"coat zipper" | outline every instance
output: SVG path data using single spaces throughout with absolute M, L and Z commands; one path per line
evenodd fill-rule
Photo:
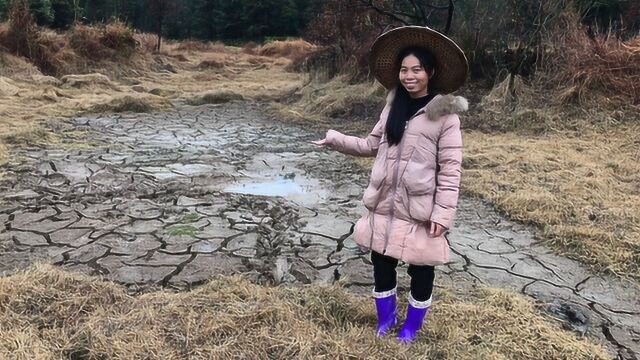
M 386 253 L 388 243 L 390 234 L 390 230 L 392 229 L 392 225 L 395 218 L 394 216 L 395 210 L 395 198 L 397 186 L 397 180 L 399 173 L 399 166 L 401 158 L 403 145 L 404 143 L 403 138 L 398 146 L 398 155 L 396 161 L 394 175 L 392 183 L 392 197 L 391 195 L 392 205 L 390 215 L 390 220 L 387 224 L 387 227 L 385 237 L 385 241 L 383 250 L 382 254 L 385 255 Z M 405 131 L 408 129 L 408 123 L 405 127 Z
M 393 223 L 395 219 L 394 215 L 395 211 L 395 198 L 397 187 L 397 182 L 399 174 L 399 164 L 401 159 L 405 136 L 403 134 L 403 138 L 398 146 L 398 156 L 396 160 L 395 170 L 393 179 L 392 184 L 392 205 L 389 223 L 388 221 L 385 237 L 385 241 L 383 250 L 382 254 L 385 256 L 386 252 Z M 426 113 L 426 110 L 433 101 L 435 97 L 425 107 L 419 110 L 409 119 L 405 125 L 405 133 L 408 128 L 408 124 L 410 120 L 423 113 Z

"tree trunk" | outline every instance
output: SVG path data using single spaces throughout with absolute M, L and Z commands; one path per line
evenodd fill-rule
M 161 49 L 162 37 L 162 31 L 163 19 L 164 13 L 163 15 L 162 10 L 160 10 L 158 15 L 157 26 L 157 32 L 158 40 L 156 50 L 159 53 Z

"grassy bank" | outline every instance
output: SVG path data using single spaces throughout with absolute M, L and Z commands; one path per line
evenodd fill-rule
M 17 359 L 110 358 L 204 359 L 215 358 L 290 359 L 294 358 L 369 359 L 393 358 L 418 359 L 607 359 L 601 348 L 550 324 L 537 314 L 531 302 L 502 290 L 479 289 L 468 295 L 457 294 L 454 289 L 441 291 L 424 329 L 412 347 L 401 346 L 391 337 L 381 340 L 374 337 L 375 311 L 370 298 L 353 295 L 338 287 L 311 287 L 294 288 L 258 286 L 240 278 L 219 277 L 192 291 L 180 293 L 155 292 L 137 296 L 128 296 L 122 287 L 95 278 L 73 275 L 47 265 L 38 265 L 0 280 L 0 357 Z
M 511 133 L 503 134 L 488 134 L 471 131 L 466 133 L 463 188 L 467 193 L 483 197 L 514 219 L 534 224 L 543 230 L 543 240 L 552 245 L 558 252 L 590 265 L 597 271 L 603 271 L 621 276 L 639 279 L 640 257 L 640 198 L 637 136 L 640 126 L 628 125 L 600 131 L 591 131 L 575 136 L 562 132 L 541 136 L 525 136 Z

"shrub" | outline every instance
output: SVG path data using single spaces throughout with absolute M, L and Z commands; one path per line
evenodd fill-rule
M 357 0 L 328 0 L 322 11 L 308 27 L 304 38 L 310 41 L 325 46 L 325 49 L 311 52 L 311 56 L 316 56 L 315 60 L 307 63 L 307 67 L 315 67 L 336 69 L 336 73 L 350 74 L 351 80 L 362 79 L 368 72 L 368 54 L 370 46 L 377 36 L 382 33 L 389 21 L 381 15 L 374 12 Z M 300 58 L 295 61 L 300 62 Z
M 640 51 L 640 34 L 624 42 L 610 33 L 602 34 L 595 34 L 593 38 L 589 37 L 586 28 L 579 23 L 576 13 L 566 12 L 563 18 L 563 25 L 554 30 L 549 36 L 548 45 L 550 49 L 549 60 L 547 72 L 549 82 L 564 89 L 562 100 L 582 102 L 587 99 L 590 93 L 599 93 L 604 95 L 615 103 L 630 103 L 635 105 L 640 104 Z
M 120 21 L 114 21 L 107 24 L 102 30 L 102 34 L 100 41 L 103 45 L 115 51 L 117 55 L 127 58 L 131 56 L 135 51 L 138 44 L 137 40 L 135 39 L 133 30 Z
M 70 46 L 72 47 L 77 54 L 91 60 L 99 60 L 108 58 L 112 58 L 114 54 L 113 50 L 103 45 L 100 40 L 101 36 L 101 31 L 96 27 L 81 25 L 78 24 L 73 27 L 69 39 Z
M 80 55 L 88 59 L 96 61 L 105 59 L 122 58 L 128 58 L 133 55 L 139 43 L 134 36 L 134 32 L 128 27 L 119 21 L 117 21 L 101 26 L 97 26 L 75 25 L 70 35 L 69 42 L 72 48 Z

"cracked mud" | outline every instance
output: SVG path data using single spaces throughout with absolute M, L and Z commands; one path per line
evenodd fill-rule
M 267 120 L 257 108 L 244 104 L 229 104 L 220 106 L 184 107 L 175 112 L 141 115 L 122 114 L 76 118 L 72 130 L 86 130 L 95 147 L 83 150 L 25 149 L 6 168 L 9 180 L 1 184 L 0 223 L 0 273 L 7 274 L 37 261 L 46 261 L 75 272 L 103 276 L 137 290 L 156 285 L 182 289 L 202 283 L 215 274 L 243 274 L 255 281 L 269 283 L 330 283 L 339 279 L 356 292 L 370 292 L 373 282 L 368 256 L 360 252 L 351 238 L 353 224 L 364 210 L 359 199 L 369 177 L 346 156 L 317 149 L 307 142 L 317 136 L 301 129 Z M 452 249 L 451 263 L 439 268 L 435 285 L 455 284 L 463 287 L 478 283 L 516 290 L 545 304 L 547 311 L 568 329 L 597 337 L 616 359 L 638 359 L 640 352 L 640 292 L 637 284 L 594 275 L 579 264 L 556 255 L 536 243 L 529 228 L 506 220 L 481 201 L 462 197 L 455 228 L 449 236 Z M 409 285 L 405 271 L 399 271 L 400 287 Z

